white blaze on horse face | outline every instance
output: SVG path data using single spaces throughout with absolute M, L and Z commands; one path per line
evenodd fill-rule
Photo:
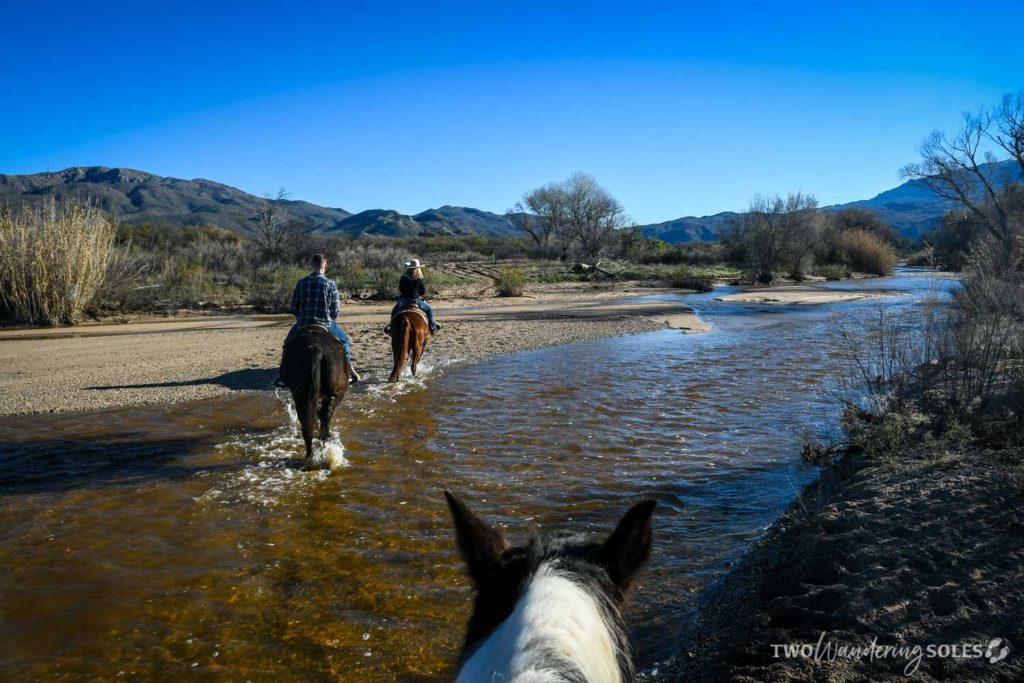
M 563 679 L 550 667 L 552 654 L 563 662 L 572 662 L 590 683 L 620 683 L 621 679 L 614 640 L 596 598 L 575 582 L 548 566 L 543 566 L 538 571 L 513 612 L 474 652 L 460 670 L 457 683 L 489 683 L 493 681 L 507 683 L 556 683 Z

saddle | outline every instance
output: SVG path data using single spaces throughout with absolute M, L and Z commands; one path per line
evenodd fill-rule
M 428 320 L 425 312 L 415 303 L 411 303 L 400 308 L 391 319 L 392 323 L 399 316 L 407 312 L 414 312 L 421 316 L 426 321 Z
M 310 333 L 329 334 L 328 329 L 324 326 L 316 323 L 304 326 L 299 330 L 299 334 Z

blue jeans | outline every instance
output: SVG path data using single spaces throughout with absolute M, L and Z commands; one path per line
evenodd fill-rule
M 430 330 L 433 331 L 436 327 L 431 306 L 424 300 L 420 298 L 413 298 L 401 297 L 394 307 L 391 313 L 392 319 L 402 307 L 414 304 L 418 305 L 426 314 Z
M 345 331 L 338 325 L 336 321 L 332 321 L 328 328 L 328 332 L 337 339 L 343 346 L 346 357 L 349 363 L 350 367 L 354 367 L 351 349 L 351 342 L 349 337 Z M 289 331 L 286 337 L 285 342 L 298 333 L 300 329 L 298 322 L 296 322 Z

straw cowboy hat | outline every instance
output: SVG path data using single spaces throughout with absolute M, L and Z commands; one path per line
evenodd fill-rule
M 415 269 L 421 268 L 424 265 L 418 259 L 414 259 L 405 263 L 406 268 Z

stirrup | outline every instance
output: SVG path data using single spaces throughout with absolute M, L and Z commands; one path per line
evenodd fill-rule
M 361 377 L 354 367 L 350 364 L 349 368 L 350 372 L 350 377 L 349 384 L 355 384 L 361 381 Z

